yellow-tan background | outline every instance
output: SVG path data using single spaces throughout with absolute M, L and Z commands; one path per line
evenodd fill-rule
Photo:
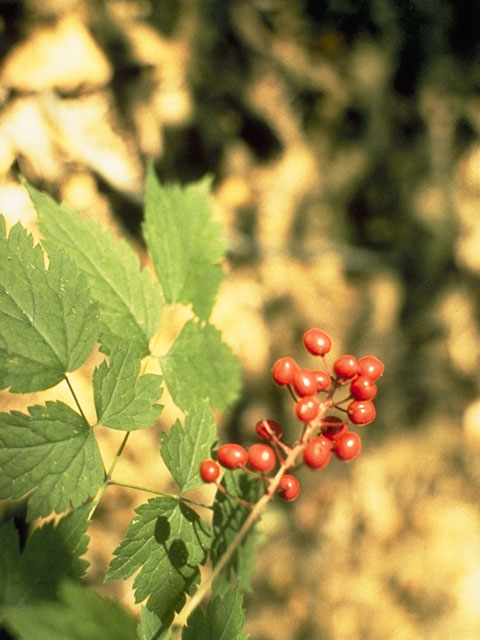
M 301 350 L 302 331 L 317 325 L 333 335 L 334 355 L 375 353 L 385 361 L 387 371 L 379 384 L 378 419 L 364 430 L 363 455 L 351 466 L 333 462 L 325 472 L 301 472 L 302 496 L 295 504 L 274 506 L 261 522 L 265 538 L 247 607 L 247 629 L 254 640 L 476 640 L 480 635 L 480 325 L 480 46 L 474 30 L 480 19 L 477 2 L 418 1 L 210 0 L 29 0 L 0 2 L 0 209 L 10 225 L 19 219 L 35 234 L 35 216 L 17 174 L 130 239 L 145 260 L 139 234 L 145 161 L 152 158 L 161 181 L 190 181 L 210 172 L 214 177 L 214 211 L 223 226 L 229 249 L 225 267 L 229 277 L 222 285 L 212 319 L 245 366 L 242 398 L 228 415 L 219 416 L 220 438 L 250 442 L 255 421 L 265 416 L 279 420 L 292 438 L 297 430 L 288 398 L 275 389 L 268 374 L 273 360 L 282 355 L 294 355 L 307 366 L 315 362 Z M 119 543 L 135 505 L 147 498 L 111 487 L 92 527 L 90 583 L 132 605 L 131 593 L 120 584 L 101 585 L 110 552 Z M 158 456 L 158 432 L 134 433 L 118 472 L 124 479 L 159 488 L 170 486 Z M 74 380 L 93 418 L 88 376 L 99 358 L 95 355 Z M 24 407 L 43 398 L 0 393 L 1 410 Z M 100 433 L 107 461 L 113 456 L 122 434 Z M 166 348 L 182 318 L 172 316 L 160 345 Z M 167 406 L 158 426 L 168 428 L 175 412 Z M 61 385 L 46 394 L 68 400 L 68 393 Z

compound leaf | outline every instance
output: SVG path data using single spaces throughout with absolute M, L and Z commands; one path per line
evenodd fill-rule
M 228 346 L 221 339 L 220 332 L 210 324 L 204 325 L 191 319 L 184 326 L 166 355 L 160 357 L 160 363 L 167 387 L 177 406 L 186 411 L 192 408 L 195 399 L 203 399 L 208 398 L 212 407 L 223 411 L 237 398 L 240 387 L 240 365 Z
M 168 627 L 176 611 L 181 609 L 185 601 L 185 594 L 192 594 L 199 579 L 199 565 L 205 561 L 206 551 L 210 533 L 206 524 L 199 518 L 198 514 L 181 501 L 168 497 L 163 497 L 148 501 L 136 510 L 137 515 L 131 522 L 124 539 L 114 552 L 115 556 L 110 565 L 106 580 L 125 579 L 140 569 L 135 579 L 134 584 L 136 602 L 140 602 L 148 598 L 147 605 L 163 623 L 164 629 Z
M 11 391 L 21 393 L 46 389 L 58 383 L 64 376 L 66 372 L 75 370 L 85 361 L 97 339 L 98 329 L 97 305 L 92 301 L 84 276 L 61 249 L 51 253 L 48 271 L 45 267 L 44 256 L 40 245 L 34 246 L 32 238 L 19 223 L 13 226 L 7 238 L 4 218 L 0 216 L 0 319 L 0 389 L 9 386 Z
M 137 637 L 136 632 L 137 622 L 118 602 L 102 597 L 92 590 L 66 580 L 60 587 L 60 597 L 58 601 L 48 601 L 8 607 L 2 610 L 2 615 L 9 629 L 15 632 L 15 637 L 21 640 L 80 640 L 132 640 Z
M 187 621 L 187 625 L 182 632 L 182 640 L 247 640 L 248 634 L 242 633 L 245 620 L 245 613 L 243 607 L 243 597 L 239 590 L 231 590 L 224 593 L 223 597 L 217 596 L 211 599 L 205 612 L 198 606 L 189 617 Z
M 208 400 L 198 401 L 196 406 L 187 414 L 184 429 L 177 420 L 168 433 L 162 434 L 162 457 L 170 472 L 182 491 L 188 491 L 202 485 L 202 481 L 199 474 L 199 466 L 201 461 L 209 456 L 217 437 L 217 432 Z
M 208 320 L 220 282 L 224 278 L 219 262 L 225 253 L 225 245 L 221 238 L 220 225 L 211 220 L 211 208 L 209 199 L 211 180 L 207 178 L 186 186 L 175 185 L 161 186 L 151 165 L 147 172 L 145 210 L 145 221 L 143 227 L 143 234 L 167 301 L 172 304 L 179 302 L 187 305 L 191 304 L 194 312 L 201 320 Z
M 135 346 L 129 342 L 118 342 L 112 349 L 110 357 L 110 363 L 102 362 L 98 368 L 94 371 L 93 380 L 95 404 L 99 423 L 110 428 L 130 431 L 147 428 L 153 425 L 160 414 L 162 407 L 156 403 L 161 394 L 161 377 L 153 374 L 146 374 L 138 377 L 140 369 L 140 359 L 137 355 Z
M 92 218 L 83 219 L 80 215 L 65 204 L 58 204 L 48 195 L 37 190 L 24 180 L 25 185 L 39 216 L 40 229 L 45 239 L 43 243 L 49 254 L 55 252 L 59 247 L 63 248 L 86 276 L 92 295 L 99 305 L 101 332 L 100 340 L 107 353 L 117 341 L 128 337 L 132 344 L 136 345 L 138 354 L 142 357 L 148 353 L 148 342 L 158 328 L 162 306 L 162 301 L 159 286 L 153 283 L 150 273 L 145 269 L 141 270 L 137 254 L 123 239 L 116 243 L 110 230 L 105 230 Z
M 94 435 L 86 421 L 78 414 L 61 402 L 47 402 L 45 406 L 30 406 L 28 415 L 20 412 L 0 413 L 0 499 L 18 499 L 30 492 L 27 513 L 28 519 L 48 515 L 53 511 L 60 513 L 71 504 L 75 509 L 94 494 L 104 479 L 103 465 Z

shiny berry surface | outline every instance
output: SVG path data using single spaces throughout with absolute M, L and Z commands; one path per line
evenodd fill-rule
M 319 410 L 319 404 L 315 397 L 310 396 L 306 396 L 301 398 L 296 402 L 295 407 L 295 413 L 298 419 L 304 422 L 309 422 L 313 420 L 317 417 Z
M 334 451 L 337 458 L 347 461 L 355 459 L 359 454 L 361 450 L 361 438 L 357 433 L 348 431 L 335 441 L 335 447 Z
M 274 364 L 272 368 L 272 375 L 274 380 L 277 384 L 282 385 L 292 384 L 293 382 L 294 375 L 299 368 L 296 362 L 293 358 L 288 357 L 284 357 L 277 360 Z
M 320 370 L 313 370 L 312 373 L 316 381 L 316 388 L 317 392 L 324 391 L 328 389 L 330 385 L 331 381 L 330 376 L 326 371 Z
M 208 483 L 212 483 L 216 481 L 220 474 L 220 468 L 216 461 L 210 459 L 206 459 L 201 462 L 200 467 L 200 475 L 204 482 Z
M 257 435 L 266 440 L 271 440 L 274 436 L 279 440 L 282 436 L 282 430 L 281 425 L 277 422 L 273 420 L 267 419 L 262 419 L 257 423 L 255 428 Z
M 376 395 L 378 389 L 376 384 L 367 376 L 363 375 L 358 375 L 350 384 L 350 391 L 353 397 L 357 400 L 369 400 L 373 399 Z
M 311 468 L 316 469 L 324 468 L 330 460 L 332 453 L 332 442 L 327 438 L 322 435 L 313 438 L 306 446 L 303 455 L 304 462 Z
M 313 328 L 306 331 L 303 336 L 303 341 L 306 348 L 312 355 L 325 355 L 330 351 L 332 343 L 328 334 L 321 330 L 316 328 Z
M 360 425 L 364 425 L 368 424 L 374 420 L 376 416 L 376 410 L 374 404 L 369 400 L 354 400 L 348 405 L 347 409 L 348 415 L 352 423 Z
M 249 466 L 256 471 L 267 472 L 271 471 L 276 466 L 276 456 L 274 450 L 269 445 L 262 443 L 255 443 L 248 448 L 248 457 L 247 461 Z
M 285 500 L 289 501 L 293 500 L 297 498 L 300 492 L 300 484 L 297 478 L 290 474 L 284 474 L 280 480 L 278 488 L 278 495 Z
M 359 373 L 369 378 L 373 382 L 383 375 L 384 371 L 384 363 L 379 359 L 372 355 L 368 355 L 360 358 L 358 362 Z
M 297 393 L 301 396 L 306 396 L 315 394 L 317 390 L 317 381 L 315 376 L 311 370 L 305 369 L 300 369 L 294 374 L 293 381 L 293 386 Z
M 333 367 L 336 374 L 340 378 L 345 378 L 349 379 L 355 377 L 358 372 L 358 365 L 357 360 L 354 356 L 349 354 L 346 354 L 339 357 L 334 363 Z
M 234 469 L 245 464 L 248 458 L 247 451 L 240 445 L 233 443 L 229 443 L 221 446 L 218 451 L 218 460 L 221 465 L 230 469 Z

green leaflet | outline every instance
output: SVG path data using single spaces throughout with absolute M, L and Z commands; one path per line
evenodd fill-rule
M 207 608 L 204 613 L 200 607 L 197 607 L 187 620 L 187 625 L 182 632 L 182 640 L 248 640 L 248 634 L 242 633 L 245 619 L 245 613 L 243 607 L 243 597 L 238 590 L 231 590 L 226 592 L 223 596 L 216 596 L 209 601 Z
M 148 374 L 138 377 L 140 366 L 140 359 L 136 354 L 135 345 L 124 341 L 113 346 L 110 357 L 110 363 L 103 362 L 95 371 L 93 376 L 94 396 L 98 422 L 105 426 L 128 431 L 148 428 L 152 426 L 160 414 L 162 407 L 156 403 L 161 394 L 161 377 L 153 374 Z
M 22 640 L 135 640 L 137 622 L 121 605 L 114 601 L 102 597 L 92 590 L 69 581 L 61 583 L 58 601 L 40 602 L 8 607 L 2 610 L 2 616 L 8 628 L 15 632 L 15 637 Z
M 201 320 L 208 320 L 220 282 L 224 277 L 219 264 L 225 252 L 225 246 L 221 238 L 220 226 L 211 220 L 210 204 L 209 199 L 211 180 L 207 178 L 196 183 L 185 186 L 176 185 L 160 186 L 151 164 L 147 172 L 145 207 L 145 221 L 143 227 L 143 234 L 151 256 L 166 299 L 171 304 L 178 303 L 191 304 L 194 312 Z
M 105 230 L 92 218 L 84 219 L 76 212 L 63 203 L 59 205 L 48 195 L 40 192 L 24 181 L 25 185 L 38 213 L 40 229 L 45 239 L 43 243 L 49 255 L 54 255 L 59 249 L 63 249 L 86 276 L 92 295 L 99 305 L 101 332 L 100 340 L 107 353 L 117 341 L 127 338 L 135 345 L 140 358 L 148 353 L 148 342 L 158 328 L 163 303 L 158 285 L 153 283 L 150 273 L 146 269 L 141 269 L 137 254 L 123 239 L 116 243 L 110 230 Z
M 11 520 L 0 526 L 0 607 L 23 604 L 37 600 L 55 599 L 59 582 L 65 577 L 82 577 L 89 563 L 79 557 L 87 550 L 88 538 L 85 533 L 88 527 L 89 505 L 84 505 L 61 519 L 55 527 L 51 521 L 36 530 L 28 537 L 24 550 L 20 552 L 18 534 Z
M 29 414 L 18 412 L 0 413 L 0 499 L 18 499 L 30 492 L 27 514 L 28 519 L 48 515 L 53 511 L 60 513 L 70 505 L 77 507 L 94 494 L 104 479 L 103 465 L 93 432 L 81 416 L 61 402 L 47 402 L 45 406 L 34 406 L 29 408 Z
M 39 245 L 33 246 L 33 240 L 19 223 L 12 228 L 7 239 L 4 218 L 0 216 L 0 326 L 0 388 L 10 387 L 12 392 L 28 392 L 46 389 L 58 383 L 64 376 L 66 372 L 75 370 L 85 361 L 98 337 L 98 321 L 97 306 L 92 300 L 83 274 L 79 272 L 72 261 L 60 250 L 51 255 L 48 271 L 45 266 L 43 253 Z
M 205 561 L 210 534 L 207 526 L 192 509 L 174 498 L 165 497 L 150 500 L 136 509 L 136 515 L 130 524 L 124 539 L 114 553 L 115 557 L 110 565 L 106 580 L 125 579 L 140 569 L 135 579 L 134 584 L 136 602 L 140 602 L 148 598 L 147 605 L 162 622 L 166 629 L 170 623 L 175 613 L 181 609 L 185 601 L 185 595 L 192 593 L 199 578 L 198 565 Z
M 137 628 L 138 640 L 171 640 L 171 636 L 168 630 L 161 631 L 163 625 L 160 619 L 151 611 L 146 607 L 141 607 L 141 617 L 140 622 Z
M 212 407 L 223 411 L 237 398 L 240 388 L 240 364 L 229 348 L 221 339 L 220 332 L 210 324 L 204 325 L 191 319 L 184 326 L 166 355 L 160 357 L 160 363 L 167 387 L 177 406 L 186 411 L 192 408 L 196 400 L 208 398 Z
M 166 465 L 182 492 L 194 489 L 204 484 L 199 474 L 199 468 L 200 462 L 211 455 L 211 450 L 217 438 L 217 432 L 208 400 L 198 402 L 186 418 L 184 429 L 178 421 L 173 425 L 168 433 L 162 434 L 162 445 L 161 454 Z

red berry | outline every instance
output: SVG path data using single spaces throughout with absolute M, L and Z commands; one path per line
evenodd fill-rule
M 259 421 L 256 425 L 255 429 L 257 434 L 261 437 L 266 440 L 270 440 L 274 437 L 279 440 L 282 436 L 282 429 L 279 423 L 273 420 L 264 419 Z
M 313 420 L 317 417 L 319 410 L 319 404 L 315 397 L 310 396 L 306 396 L 301 398 L 296 402 L 295 407 L 295 413 L 298 419 L 302 421 L 307 423 Z
M 272 376 L 276 383 L 280 385 L 284 385 L 291 384 L 295 373 L 299 368 L 296 362 L 293 358 L 287 357 L 283 357 L 275 362 L 272 368 Z
M 220 468 L 216 461 L 210 459 L 206 459 L 201 462 L 200 467 L 200 474 L 204 482 L 208 483 L 212 483 L 216 481 L 219 476 L 220 472 Z
M 316 388 L 317 392 L 324 391 L 329 387 L 331 382 L 330 375 L 326 372 L 322 370 L 316 370 L 312 372 L 312 373 L 315 378 L 316 382 Z
M 376 416 L 376 410 L 372 401 L 368 400 L 362 401 L 354 400 L 348 405 L 347 409 L 350 420 L 355 424 L 364 425 L 373 421 Z
M 350 391 L 353 397 L 357 400 L 370 400 L 374 398 L 377 392 L 377 385 L 368 377 L 364 375 L 358 375 L 350 384 Z
M 257 471 L 268 472 L 274 468 L 276 464 L 276 458 L 274 450 L 269 445 L 262 443 L 254 443 L 248 450 L 248 463 L 251 468 Z
M 362 356 L 358 361 L 359 373 L 369 378 L 373 382 L 383 375 L 384 369 L 384 363 L 373 355 Z
M 218 451 L 218 461 L 224 466 L 230 469 L 234 469 L 245 464 L 248 458 L 246 449 L 240 445 L 233 443 L 229 443 L 221 446 Z
M 314 437 L 311 441 L 309 441 L 304 450 L 303 457 L 304 462 L 312 468 L 317 469 L 325 467 L 328 463 L 332 454 L 332 442 L 322 435 Z
M 358 372 L 358 364 L 356 358 L 352 355 L 346 354 L 339 357 L 334 363 L 333 367 L 335 372 L 339 378 L 352 378 L 356 376 Z
M 310 370 L 306 369 L 300 369 L 294 374 L 293 381 L 293 385 L 299 396 L 309 396 L 314 394 L 317 390 L 317 382 L 316 378 Z
M 355 459 L 359 454 L 361 450 L 361 437 L 355 432 L 348 432 L 348 431 L 335 441 L 335 453 L 338 459 L 347 461 Z
M 335 441 L 339 437 L 344 434 L 347 430 L 347 423 L 339 417 L 335 416 L 326 416 L 322 421 L 322 434 L 330 440 Z
M 331 340 L 327 333 L 317 328 L 313 328 L 306 331 L 303 336 L 303 341 L 307 350 L 314 355 L 324 355 L 330 351 L 331 347 Z
M 284 474 L 281 478 L 279 482 L 278 491 L 279 496 L 284 499 L 288 501 L 293 500 L 297 498 L 300 492 L 300 485 L 298 480 L 295 476 L 288 474 Z

